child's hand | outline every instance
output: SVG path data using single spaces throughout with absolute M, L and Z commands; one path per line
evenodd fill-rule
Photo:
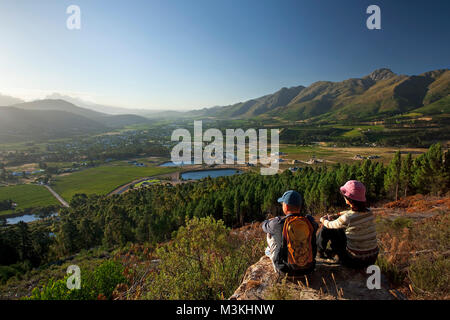
M 330 221 L 332 221 L 338 219 L 340 215 L 338 214 L 330 214 L 332 215 L 327 215 L 327 219 Z

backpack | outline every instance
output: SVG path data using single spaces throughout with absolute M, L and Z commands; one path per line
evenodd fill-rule
M 314 228 L 306 216 L 293 215 L 288 217 L 284 222 L 283 231 L 283 238 L 285 242 L 285 251 L 287 255 L 286 259 L 289 269 L 294 270 L 310 268 L 314 263 L 314 260 L 312 242 L 312 237 L 314 233 Z

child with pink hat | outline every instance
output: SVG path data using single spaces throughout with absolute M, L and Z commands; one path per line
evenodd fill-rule
M 333 258 L 337 254 L 341 263 L 350 267 L 357 268 L 364 268 L 375 263 L 378 255 L 378 249 L 375 225 L 374 216 L 367 206 L 366 199 L 366 189 L 363 183 L 356 180 L 349 180 L 345 185 L 340 188 L 340 192 L 343 196 L 350 209 L 339 213 L 333 216 L 327 215 L 321 218 L 320 221 L 323 225 L 317 237 L 317 247 L 319 254 L 322 258 Z M 327 249 L 328 242 L 330 242 L 331 250 Z

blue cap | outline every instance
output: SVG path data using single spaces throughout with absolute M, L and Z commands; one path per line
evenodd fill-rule
M 291 205 L 299 207 L 302 205 L 302 196 L 297 192 L 293 190 L 289 190 L 284 193 L 282 197 L 278 199 L 278 202 L 281 203 L 286 203 L 287 205 Z

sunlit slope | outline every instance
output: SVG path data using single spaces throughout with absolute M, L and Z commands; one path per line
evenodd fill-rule
M 244 118 L 265 117 L 280 118 L 288 120 L 301 120 L 312 119 L 328 121 L 367 120 L 382 119 L 386 117 L 405 113 L 429 105 L 438 101 L 445 106 L 450 90 L 450 70 L 444 69 L 427 72 L 419 75 L 398 75 L 386 68 L 376 70 L 363 78 L 354 78 L 338 82 L 324 81 L 318 81 L 305 88 L 301 86 L 281 89 L 273 94 L 227 106 L 195 111 L 200 116 L 208 116 L 220 118 Z M 434 112 L 440 110 L 433 107 Z

